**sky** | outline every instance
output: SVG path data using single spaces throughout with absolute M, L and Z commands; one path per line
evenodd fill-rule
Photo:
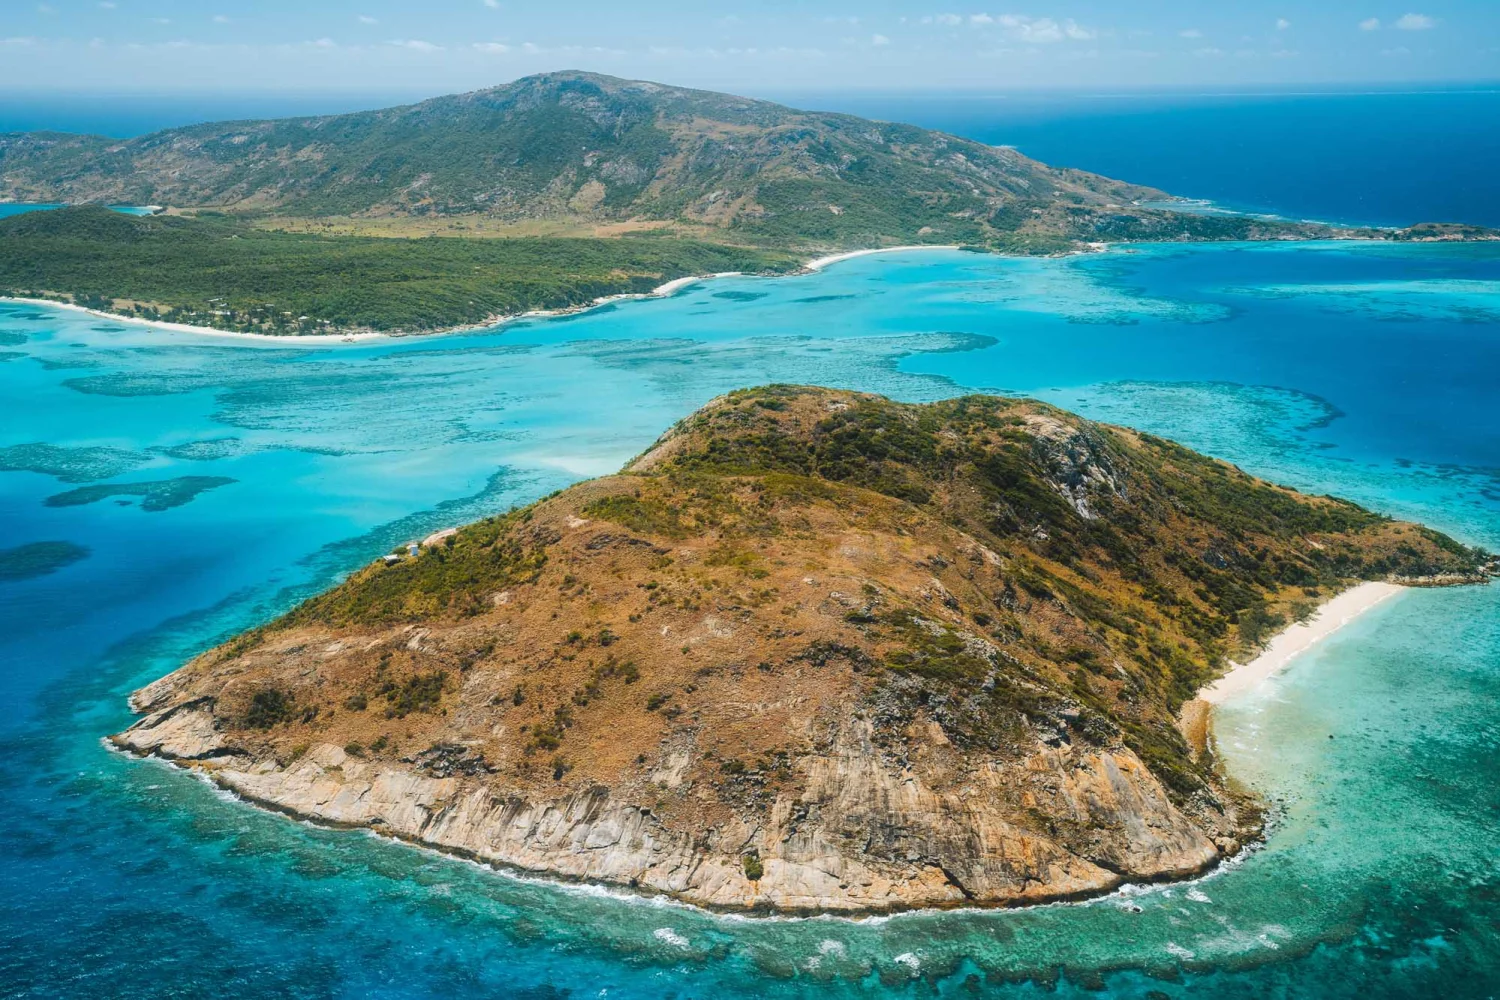
M 732 3 L 596 0 L 0 0 L 0 91 L 181 94 L 208 91 L 330 91 L 434 94 L 493 86 L 534 72 L 570 68 L 753 94 L 811 88 L 898 91 L 925 89 L 1225 87 L 1500 80 L 1500 0 L 1036 0 L 1023 6 L 946 5 L 948 0 L 767 0 Z

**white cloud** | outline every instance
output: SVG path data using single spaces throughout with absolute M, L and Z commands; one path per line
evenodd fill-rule
M 365 15 L 359 15 L 357 19 L 359 23 L 367 25 L 374 25 L 379 23 L 377 19 L 371 16 Z
M 30 47 L 37 44 L 36 37 L 22 36 L 20 37 L 14 37 L 0 38 L 0 47 Z
M 1285 30 L 1291 27 L 1291 22 L 1284 18 L 1278 18 L 1275 24 L 1276 30 Z
M 1203 37 L 1202 31 L 1195 28 L 1183 29 L 1178 33 L 1180 37 L 1187 39 L 1197 39 Z
M 886 46 L 890 44 L 890 40 L 887 36 L 880 34 L 874 34 L 871 39 L 871 44 L 874 46 Z
M 1405 57 L 1410 55 L 1410 50 L 1403 46 L 1393 48 L 1385 49 L 1380 51 L 1381 56 L 1398 58 Z
M 1394 27 L 1400 30 L 1415 31 L 1432 29 L 1437 23 L 1433 18 L 1426 15 L 1414 13 L 1406 13 L 1394 23 Z
M 493 9 L 497 9 L 501 6 L 499 0 L 483 0 L 483 5 L 488 8 Z
M 213 16 L 212 21 L 217 24 L 227 24 L 230 22 L 230 18 L 221 14 Z
M 117 8 L 117 3 L 113 2 L 113 0 L 102 0 L 96 5 L 101 9 L 112 10 Z
M 48 4 L 43 3 L 37 6 L 37 12 L 43 14 L 52 14 L 56 12 L 55 8 Z
M 937 15 L 933 17 L 926 17 L 922 18 L 922 23 L 926 24 L 933 23 L 951 27 L 960 25 L 964 20 L 960 15 L 949 13 Z
M 1084 28 L 1071 19 L 1064 22 L 1063 29 L 1068 38 L 1075 41 L 1090 40 L 1097 38 L 1098 32 L 1093 29 Z
M 982 28 L 998 26 L 1014 39 L 1031 44 L 1053 43 L 1065 40 L 1085 41 L 1097 38 L 1097 31 L 1083 26 L 1071 18 L 1060 22 L 1049 17 L 1035 18 L 1023 15 L 1009 14 L 992 15 L 985 13 L 978 13 L 969 16 L 969 23 Z M 958 23 L 956 17 L 953 22 L 941 21 L 941 23 Z
M 1194 50 L 1194 55 L 1201 57 L 1217 57 L 1225 55 L 1224 50 L 1216 47 L 1206 47 Z
M 473 48 L 479 51 L 494 54 L 504 54 L 511 51 L 511 47 L 506 44 L 497 42 L 474 43 Z
M 556 46 L 540 46 L 531 42 L 525 42 L 520 47 L 522 52 L 528 55 L 544 54 L 549 55 L 559 55 L 571 58 L 586 56 L 598 56 L 621 57 L 631 54 L 623 49 L 600 46 L 566 45 Z
M 1381 25 L 1380 19 L 1372 17 L 1362 21 L 1359 24 L 1359 28 L 1364 31 L 1375 31 L 1380 29 Z
M 422 52 L 432 52 L 441 51 L 441 46 L 422 40 L 412 39 L 410 40 L 394 40 L 388 43 L 393 46 L 400 47 Z
M 311 43 L 315 48 L 329 49 L 337 47 L 337 43 L 331 39 L 325 37 L 318 39 Z

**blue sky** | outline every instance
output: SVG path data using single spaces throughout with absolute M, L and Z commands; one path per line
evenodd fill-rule
M 438 93 L 480 87 L 549 69 L 580 68 L 682 84 L 765 93 L 787 89 L 1225 86 L 1500 79 L 1500 0 L 1221 0 L 1163 0 L 950 4 L 945 0 L 866 0 L 711 4 L 649 0 L 426 0 L 0 0 L 0 89 L 143 91 L 330 90 Z

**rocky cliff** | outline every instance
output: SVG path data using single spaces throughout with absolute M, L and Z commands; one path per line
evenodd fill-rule
M 1125 881 L 1186 877 L 1235 852 L 1256 829 L 1256 807 L 1227 789 L 1209 752 L 1189 748 L 1173 722 L 1177 709 L 1227 662 L 1354 580 L 1393 577 L 1482 578 L 1484 557 L 1432 531 L 1264 483 L 1165 441 L 1089 422 L 1036 402 L 976 396 L 922 407 L 820 388 L 773 387 L 727 395 L 682 423 L 620 475 L 581 484 L 534 505 L 433 540 L 419 555 L 378 562 L 279 620 L 208 652 L 133 696 L 142 721 L 112 739 L 126 750 L 179 761 L 257 803 L 324 822 L 369 828 L 501 865 L 653 891 L 713 907 L 801 912 L 869 912 L 928 906 L 1019 904 L 1099 893 Z

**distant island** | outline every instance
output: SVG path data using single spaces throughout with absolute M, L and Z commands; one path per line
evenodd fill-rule
M 1165 192 L 1034 161 L 1018 152 L 912 126 L 789 108 L 763 101 L 575 71 L 527 77 L 505 86 L 384 110 L 334 116 L 197 125 L 126 140 L 48 132 L 0 135 L 0 202 L 167 205 L 167 213 L 133 219 L 85 206 L 0 220 L 0 295 L 65 302 L 129 317 L 234 331 L 289 335 L 428 332 L 480 325 L 526 311 L 576 308 L 610 295 L 646 292 L 678 278 L 723 272 L 784 273 L 823 253 L 901 245 L 936 245 L 1030 254 L 1071 253 L 1093 245 L 1139 241 L 1347 238 L 1414 240 L 1494 238 L 1479 227 L 1431 224 L 1384 230 L 1174 210 Z
M 254 803 L 320 822 L 369 829 L 498 865 L 658 893 L 716 908 L 805 913 L 1033 903 L 1099 894 L 1127 882 L 1191 877 L 1237 852 L 1260 831 L 1260 805 L 1220 770 L 1196 693 L 1281 631 L 1362 580 L 1436 584 L 1484 581 L 1495 568 L 1488 555 L 1419 525 L 1394 521 L 1342 500 L 1298 494 L 1151 435 L 1099 424 L 1037 402 L 978 395 L 920 406 L 831 389 L 775 386 L 729 393 L 683 421 L 618 475 L 579 484 L 521 510 L 413 541 L 278 619 L 208 652 L 132 696 L 142 720 L 111 739 L 121 748 L 190 766 Z

